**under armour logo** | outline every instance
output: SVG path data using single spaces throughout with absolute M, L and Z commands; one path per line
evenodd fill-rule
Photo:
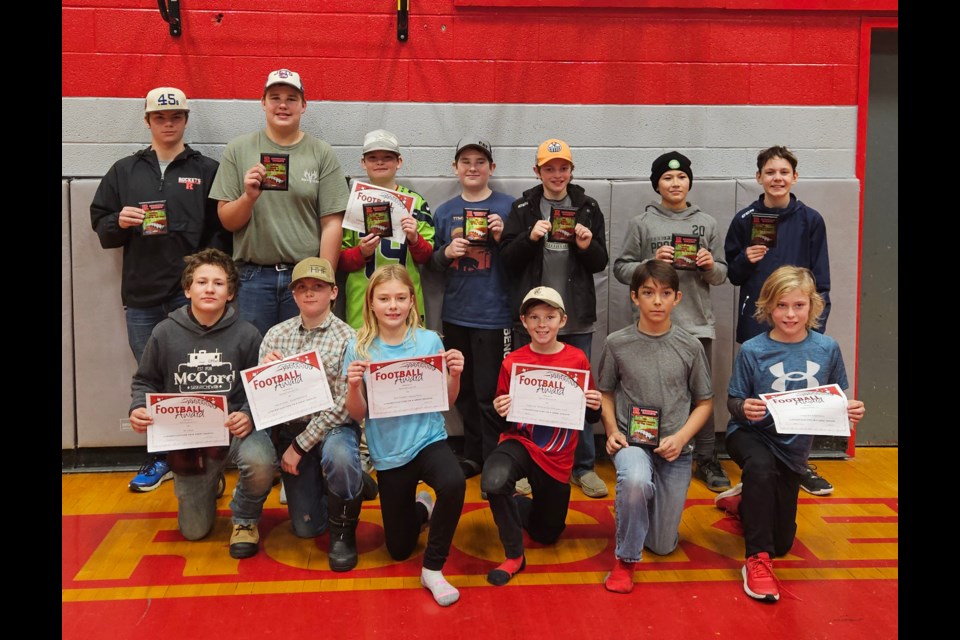
M 552 153 L 556 153 L 561 151 L 562 147 L 560 143 L 558 142 L 554 142 L 548 145 L 548 151 Z
M 807 369 L 806 373 L 798 371 L 785 373 L 784 366 L 782 362 L 777 363 L 768 369 L 776 378 L 770 387 L 775 391 L 780 392 L 786 391 L 786 381 L 799 381 L 803 380 L 807 381 L 806 388 L 816 387 L 821 385 L 814 376 L 819 372 L 821 366 L 815 362 L 807 360 L 806 365 Z

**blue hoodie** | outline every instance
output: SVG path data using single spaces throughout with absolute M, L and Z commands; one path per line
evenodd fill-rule
M 824 333 L 831 306 L 829 295 L 830 285 L 830 274 L 825 222 L 820 214 L 797 199 L 795 195 L 790 194 L 790 205 L 781 209 L 772 209 L 763 205 L 763 195 L 754 203 L 737 213 L 729 226 L 724 245 L 729 281 L 739 287 L 738 319 L 735 338 L 739 344 L 768 330 L 754 319 L 755 305 L 764 281 L 776 269 L 787 264 L 810 269 L 815 279 L 817 292 L 824 298 L 825 306 L 817 331 Z M 777 242 L 759 262 L 751 264 L 744 253 L 750 244 L 752 212 L 778 216 Z

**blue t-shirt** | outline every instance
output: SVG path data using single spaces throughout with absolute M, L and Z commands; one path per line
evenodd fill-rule
M 441 316 L 443 321 L 462 326 L 485 329 L 510 328 L 512 315 L 509 306 L 509 291 L 505 273 L 499 257 L 499 245 L 491 240 L 486 245 L 471 245 L 464 256 L 454 260 L 446 272 L 446 284 Z M 510 212 L 514 197 L 495 191 L 487 199 L 477 202 L 467 202 L 459 195 L 439 205 L 434 215 L 435 229 L 435 250 L 439 251 L 452 241 L 451 233 L 456 237 L 462 237 L 464 208 L 484 208 L 506 220 Z
M 367 442 L 375 469 L 379 471 L 400 467 L 410 462 L 426 446 L 446 439 L 445 421 L 441 412 L 429 412 L 403 416 L 373 419 L 366 416 L 365 427 Z M 409 334 L 400 345 L 390 345 L 383 343 L 379 337 L 375 338 L 369 349 L 369 361 L 374 362 L 438 354 L 444 349 L 441 340 L 435 332 L 418 328 L 415 333 Z M 358 358 L 356 351 L 356 339 L 352 339 L 347 346 L 343 362 L 342 374 L 346 375 L 349 364 Z
M 759 398 L 758 394 L 798 390 L 830 384 L 836 384 L 845 391 L 848 383 L 839 344 L 832 338 L 809 330 L 807 337 L 799 343 L 785 343 L 772 340 L 767 332 L 745 341 L 736 359 L 728 391 L 729 396 L 744 398 Z M 762 437 L 777 457 L 798 473 L 804 472 L 812 445 L 813 435 L 777 434 L 770 412 L 761 420 L 741 423 L 731 418 L 727 428 L 728 436 L 740 428 L 753 429 Z

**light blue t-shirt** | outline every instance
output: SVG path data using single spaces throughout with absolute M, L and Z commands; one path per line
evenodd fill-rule
M 511 328 L 512 316 L 509 303 L 509 286 L 499 256 L 499 245 L 491 239 L 487 244 L 470 246 L 464 256 L 455 260 L 446 271 L 446 281 L 441 320 L 457 325 L 483 329 L 496 329 Z M 467 202 L 459 195 L 439 205 L 434 215 L 435 229 L 435 251 L 440 251 L 451 242 L 453 236 L 462 237 L 464 208 L 484 208 L 506 220 L 510 212 L 514 198 L 506 194 L 494 191 L 487 199 L 476 202 Z
M 412 461 L 420 451 L 430 444 L 446 439 L 445 421 L 441 412 L 430 412 L 396 417 L 375 419 L 366 417 L 365 422 L 366 439 L 375 469 L 379 471 L 400 467 Z M 435 332 L 418 328 L 415 333 L 409 334 L 400 345 L 384 344 L 378 336 L 370 346 L 369 361 L 374 362 L 438 354 L 444 349 L 441 340 Z M 350 363 L 359 359 L 356 353 L 356 338 L 348 343 L 344 357 L 342 371 L 345 376 Z
M 841 389 L 846 390 L 848 383 L 839 345 L 833 338 L 810 330 L 806 339 L 797 343 L 785 343 L 772 340 L 766 332 L 744 342 L 736 359 L 728 391 L 729 396 L 741 398 L 759 398 L 758 394 L 798 390 L 836 383 Z M 764 439 L 775 455 L 797 473 L 804 473 L 812 445 L 813 435 L 777 434 L 772 416 L 768 413 L 762 420 L 742 423 L 731 418 L 727 428 L 728 436 L 740 428 L 753 429 Z

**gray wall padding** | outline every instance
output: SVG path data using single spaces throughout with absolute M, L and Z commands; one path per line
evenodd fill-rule
M 67 399 L 74 393 L 68 376 L 70 283 L 76 294 L 72 302 L 74 338 L 77 445 L 82 447 L 144 445 L 145 438 L 130 431 L 120 431 L 120 421 L 128 415 L 130 379 L 136 367 L 127 342 L 124 316 L 119 295 L 121 250 L 102 250 L 89 222 L 89 205 L 99 180 L 73 180 L 69 186 L 70 208 L 64 199 L 64 342 L 63 415 L 64 447 L 72 446 L 72 426 L 68 424 Z M 827 223 L 830 250 L 833 307 L 827 330 L 841 345 L 851 385 L 856 376 L 855 347 L 859 222 L 859 183 L 854 179 L 801 180 L 794 190 L 803 201 L 820 211 Z M 591 179 L 575 181 L 597 200 L 604 212 L 611 268 L 597 276 L 598 320 L 591 361 L 596 368 L 606 334 L 632 322 L 628 288 L 612 278 L 612 263 L 621 250 L 627 223 L 655 196 L 648 180 L 620 181 Z M 711 291 L 717 323 L 713 377 L 717 426 L 722 430 L 728 418 L 725 406 L 726 390 L 736 350 L 734 339 L 736 288 L 727 282 Z M 735 212 L 755 200 L 761 189 L 753 179 L 695 180 L 690 199 L 716 218 L 723 237 Z M 459 192 L 455 178 L 401 177 L 401 183 L 423 194 L 433 209 Z M 444 276 L 424 269 L 423 278 L 428 328 L 439 330 Z M 516 196 L 537 183 L 532 177 L 492 179 L 491 188 Z M 462 423 L 454 408 L 448 414 L 448 429 L 452 435 L 462 434 Z M 67 233 L 72 254 L 67 251 Z
M 75 447 L 74 374 L 73 324 L 72 299 L 72 284 L 70 230 L 70 204 L 69 200 L 70 188 L 69 182 L 65 180 L 62 183 L 62 241 L 61 296 L 62 300 L 61 313 L 61 377 L 62 381 L 61 398 L 62 449 Z

